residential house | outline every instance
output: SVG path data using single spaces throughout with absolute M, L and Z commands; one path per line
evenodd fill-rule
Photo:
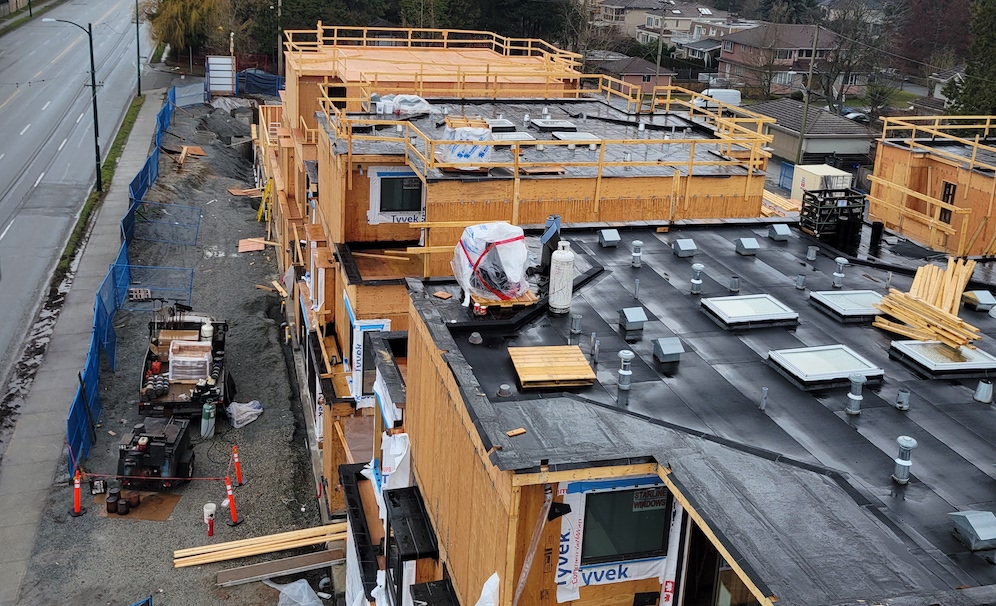
M 825 29 L 820 30 L 817 49 L 813 58 L 813 42 L 817 30 L 816 26 L 789 24 L 764 24 L 757 27 L 725 36 L 719 60 L 719 69 L 721 76 L 740 82 L 747 88 L 770 94 L 787 94 L 802 87 L 804 76 L 811 61 L 815 59 L 818 63 L 831 61 L 836 44 L 836 34 Z M 845 94 L 860 94 L 863 90 L 865 74 L 851 74 L 846 82 L 838 80 L 837 87 L 843 86 Z
M 694 21 L 705 18 L 708 22 L 699 23 L 705 27 L 702 36 L 707 36 L 710 26 L 715 29 L 717 25 L 735 17 L 727 13 L 700 3 L 667 1 L 669 2 L 655 2 L 649 6 L 645 6 L 631 21 L 636 25 L 631 34 L 641 43 L 656 43 L 663 27 L 665 44 L 671 44 L 671 37 L 690 38 L 694 30 Z
M 965 77 L 965 64 L 953 68 L 933 73 L 928 77 L 928 92 L 927 96 L 915 98 L 911 103 L 920 115 L 935 115 L 946 111 L 951 103 L 944 91 L 948 84 L 953 81 L 962 82 Z
M 870 129 L 856 122 L 811 105 L 806 118 L 805 135 L 802 148 L 802 164 L 822 164 L 830 157 L 835 157 L 847 164 L 868 163 L 874 134 Z M 774 118 L 775 122 L 768 127 L 773 137 L 771 148 L 774 155 L 795 163 L 797 154 L 804 110 L 804 103 L 791 99 L 781 99 L 750 105 L 751 111 Z
M 622 59 L 615 59 L 598 62 L 593 64 L 597 71 L 637 87 L 644 94 L 651 94 L 655 86 L 670 86 L 672 77 L 677 74 L 666 68 L 659 68 L 656 64 L 641 58 L 626 57 Z
M 853 0 L 821 0 L 817 5 L 825 22 L 831 22 L 843 18 L 849 15 L 861 15 L 868 28 L 868 35 L 877 36 L 881 34 L 887 18 L 885 7 L 881 0 L 862 0 L 858 3 Z M 855 10 L 860 12 L 855 14 Z
M 646 11 L 660 10 L 661 3 L 657 0 L 604 0 L 598 4 L 598 10 L 596 21 L 597 25 L 617 27 L 622 35 L 629 37 L 636 37 L 637 28 L 645 23 L 645 16 Z
M 813 240 L 759 217 L 772 119 L 670 86 L 644 104 L 637 87 L 607 76 L 586 77 L 576 70 L 580 57 L 537 40 L 514 40 L 478 32 L 400 30 L 393 47 L 367 31 L 321 25 L 314 31 L 285 31 L 287 87 L 279 106 L 261 106 L 256 159 L 267 193 L 262 201 L 286 280 L 290 333 L 306 359 L 309 382 L 302 390 L 320 447 L 319 497 L 325 513 L 347 518 L 345 603 L 378 606 L 475 604 L 482 593 L 492 604 L 815 606 L 870 603 L 979 605 L 996 600 L 996 569 L 954 537 L 948 514 L 996 503 L 996 488 L 987 476 L 996 421 L 975 401 L 969 380 L 925 380 L 888 353 L 893 337 L 816 309 L 810 298 L 840 280 L 829 257 L 803 261 Z M 466 228 L 485 222 L 528 228 L 504 244 L 524 247 L 539 264 L 528 276 L 528 291 L 513 299 L 462 292 L 452 270 Z M 574 262 L 562 269 L 570 313 L 549 313 L 550 269 L 542 262 L 553 245 L 574 250 Z M 876 263 L 843 278 L 899 286 L 909 279 Z M 475 274 L 480 284 L 501 290 L 514 268 L 501 264 Z M 910 465 L 895 465 L 896 437 L 912 435 L 921 443 Z M 901 386 L 909 394 L 915 418 L 889 405 Z M 863 416 L 843 413 L 848 387 L 864 406 Z M 970 321 L 996 336 L 996 320 L 983 313 Z M 789 286 L 804 263 L 811 292 Z M 729 300 L 732 278 L 748 298 Z M 986 376 L 977 366 L 959 369 L 963 377 Z
M 869 219 L 885 222 L 886 227 L 926 247 L 959 256 L 988 256 L 996 254 L 996 222 L 993 218 L 993 202 L 996 197 L 996 152 L 992 137 L 996 135 L 990 118 L 961 118 L 945 116 L 885 117 L 882 135 L 878 142 L 869 206 Z M 977 132 L 978 138 L 966 138 L 965 132 Z
M 705 38 L 697 41 L 676 43 L 674 52 L 676 57 L 696 59 L 703 62 L 706 67 L 712 67 L 717 65 L 722 45 L 722 41 L 714 38 Z

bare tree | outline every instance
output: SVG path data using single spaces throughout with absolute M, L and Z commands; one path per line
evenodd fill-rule
M 885 41 L 889 38 L 880 34 L 883 25 L 881 14 L 870 9 L 864 0 L 841 0 L 827 16 L 824 30 L 820 33 L 821 43 L 824 36 L 833 45 L 828 55 L 822 59 L 814 56 L 815 66 L 814 81 L 811 88 L 819 91 L 825 98 L 832 112 L 839 113 L 848 96 L 865 85 L 870 75 L 883 65 Z
M 596 50 L 621 51 L 629 46 L 629 40 L 622 34 L 617 26 L 598 21 L 598 6 L 595 0 L 567 0 L 563 5 L 564 47 L 568 50 L 580 53 L 587 63 L 588 52 Z
M 772 89 L 778 69 L 777 50 L 779 46 L 779 30 L 777 24 L 766 24 L 752 30 L 754 34 L 753 43 L 746 49 L 746 70 L 745 79 L 748 87 L 756 89 L 759 95 L 767 100 L 772 98 Z

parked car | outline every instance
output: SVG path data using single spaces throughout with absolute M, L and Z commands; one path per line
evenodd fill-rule
M 869 124 L 871 120 L 867 113 L 845 105 L 841 105 L 839 114 L 843 117 L 862 124 Z M 830 111 L 829 105 L 822 108 L 826 111 Z

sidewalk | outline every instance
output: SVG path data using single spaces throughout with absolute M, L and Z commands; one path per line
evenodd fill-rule
M 0 606 L 16 604 L 21 583 L 27 569 L 45 501 L 56 477 L 67 475 L 64 459 L 67 414 L 78 385 L 77 373 L 84 366 L 92 329 L 95 294 L 117 254 L 121 243 L 119 222 L 129 207 L 128 185 L 145 163 L 155 130 L 157 114 L 162 105 L 165 89 L 149 91 L 126 145 L 82 256 L 73 282 L 28 396 L 20 403 L 20 414 L 0 468 L 0 587 Z

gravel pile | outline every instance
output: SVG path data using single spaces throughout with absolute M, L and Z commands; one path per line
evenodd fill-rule
M 289 349 L 283 345 L 282 311 L 279 296 L 254 287 L 279 278 L 273 250 L 238 254 L 238 239 L 265 236 L 265 225 L 255 221 L 257 200 L 229 195 L 226 189 L 250 187 L 251 163 L 236 149 L 224 145 L 219 137 L 214 143 L 202 145 L 209 156 L 188 158 L 178 174 L 176 163 L 162 154 L 159 180 L 147 199 L 200 207 L 203 213 L 197 246 L 135 241 L 130 250 L 131 264 L 194 267 L 193 309 L 229 322 L 226 361 L 238 387 L 237 401 L 260 400 L 265 411 L 255 422 L 235 431 L 220 413 L 215 438 L 202 441 L 195 419 L 195 476 L 224 477 L 229 472 L 231 444 L 238 444 L 247 484 L 235 489 L 236 506 L 244 522 L 234 529 L 225 524 L 230 512 L 219 507 L 215 536 L 209 539 L 201 519 L 205 502 L 221 503 L 226 494 L 223 481 L 195 481 L 172 491 L 182 496 L 166 522 L 136 520 L 129 516 L 102 517 L 84 489 L 85 516 L 71 518 L 72 487 L 56 488 L 44 504 L 45 512 L 21 595 L 21 604 L 130 604 L 153 594 L 156 606 L 184 606 L 217 604 L 276 605 L 278 592 L 257 582 L 230 588 L 215 587 L 216 571 L 308 551 L 302 550 L 183 569 L 172 568 L 173 550 L 313 526 L 320 523 L 301 406 L 298 399 Z M 102 364 L 100 387 L 104 410 L 96 444 L 83 468 L 91 473 L 116 473 L 119 440 L 140 419 L 137 406 L 143 358 L 147 346 L 150 312 L 122 311 L 116 316 L 117 372 Z M 234 130 L 215 110 L 206 107 L 177 111 L 170 132 L 191 142 L 199 130 L 218 125 Z M 308 576 L 315 588 L 320 572 Z

